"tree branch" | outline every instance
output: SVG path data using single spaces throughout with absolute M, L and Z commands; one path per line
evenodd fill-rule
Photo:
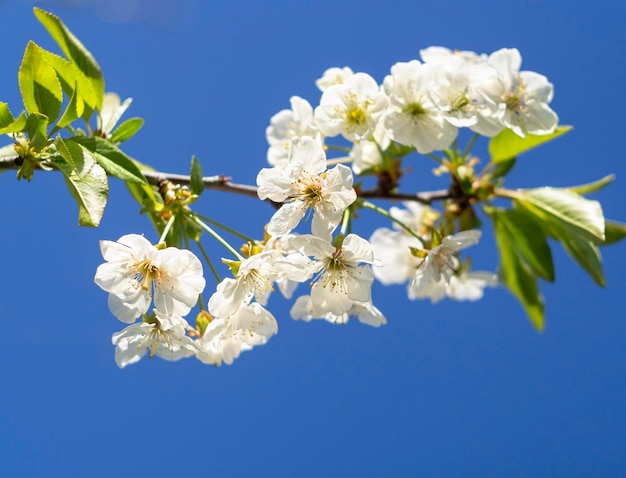
M 374 188 L 369 190 L 362 190 L 358 192 L 359 197 L 371 199 L 402 200 L 415 201 L 424 204 L 429 205 L 436 201 L 448 199 L 451 197 L 448 190 L 442 190 L 419 193 L 406 193 L 382 191 L 378 188 Z M 222 191 L 257 198 L 257 187 L 252 185 L 240 184 L 231 182 L 230 178 L 223 175 L 216 175 L 203 178 L 205 189 Z M 164 181 L 168 181 L 174 184 L 186 186 L 190 186 L 190 176 L 153 171 L 141 171 L 151 185 L 159 186 Z M 20 162 L 18 157 L 13 158 L 0 158 L 0 171 L 7 170 L 14 170 L 20 167 Z

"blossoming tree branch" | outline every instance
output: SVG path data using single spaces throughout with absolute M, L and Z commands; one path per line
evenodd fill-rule
M 266 343 L 278 330 L 278 322 L 267 307 L 269 296 L 277 291 L 292 301 L 291 318 L 307 321 L 322 319 L 342 325 L 352 318 L 376 328 L 387 321 L 373 301 L 371 290 L 374 279 L 383 284 L 406 284 L 409 300 L 478 300 L 487 287 L 502 286 L 513 292 L 538 331 L 544 327 L 544 306 L 539 282 L 555 280 L 550 247 L 558 242 L 600 287 L 604 285 L 600 248 L 626 236 L 626 225 L 604 219 L 601 204 L 586 196 L 610 184 L 612 176 L 570 188 L 507 189 L 504 183 L 518 156 L 568 132 L 550 106 L 554 87 L 543 74 L 521 70 L 521 55 L 516 49 L 501 49 L 488 55 L 430 46 L 420 52 L 421 60 L 396 63 L 380 85 L 370 75 L 347 68 L 330 68 L 315 82 L 322 94 L 316 107 L 301 97 L 290 98 L 291 107 L 272 116 L 267 131 L 267 165 L 258 172 L 256 186 L 237 184 L 222 176 L 204 177 L 200 163 L 193 157 L 189 176 L 160 173 L 124 154 L 123 144 L 139 131 L 144 121 L 138 117 L 119 122 L 132 101 L 106 92 L 103 75 L 95 59 L 58 17 L 35 7 L 35 15 L 57 43 L 63 57 L 29 42 L 17 76 L 25 110 L 16 118 L 5 103 L 0 103 L 0 132 L 10 139 L 0 150 L 0 169 L 16 169 L 18 180 L 53 171 L 60 173 L 77 205 L 80 225 L 97 227 L 106 208 L 109 177 L 121 179 L 157 231 L 155 242 L 139 231 L 100 244 L 104 262 L 96 271 L 94 282 L 108 294 L 109 311 L 127 327 L 112 336 L 117 364 L 122 368 L 148 355 L 173 360 L 192 356 L 209 365 L 230 364 L 243 352 Z M 195 200 L 208 188 L 255 197 L 270 203 L 265 231 L 240 231 L 193 209 Z M 494 231 L 500 263 L 497 273 L 473 270 L 468 252 L 479 243 L 483 227 Z M 411 171 L 449 177 L 449 187 L 443 191 L 405 192 L 402 184 Z M 390 226 L 369 230 L 357 213 L 366 208 L 385 217 Z M 490 157 L 480 160 L 471 153 L 475 142 L 486 137 Z M 210 257 L 202 242 L 218 241 L 226 257 Z M 457 137 L 462 128 L 471 131 L 463 145 Z

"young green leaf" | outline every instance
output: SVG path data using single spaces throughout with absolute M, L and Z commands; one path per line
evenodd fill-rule
M 516 209 L 509 210 L 495 210 L 492 215 L 498 222 L 501 233 L 506 233 L 510 239 L 512 246 L 515 250 L 520 260 L 537 276 L 547 281 L 554 282 L 554 269 L 551 251 L 544 231 L 541 224 L 522 210 Z
M 63 174 L 70 193 L 75 200 L 79 210 L 79 226 L 97 227 L 101 220 L 108 199 L 108 184 L 107 175 L 103 168 L 99 166 L 92 155 L 87 149 L 70 145 L 64 152 L 71 155 L 71 163 L 56 163 Z
M 203 174 L 202 170 L 201 165 L 196 156 L 194 155 L 192 158 L 191 170 L 190 179 L 190 189 L 193 194 L 200 196 L 204 190 Z
M 50 122 L 54 121 L 59 115 L 63 98 L 62 88 L 54 69 L 46 60 L 42 49 L 33 42 L 29 42 L 25 51 L 24 56 L 18 74 L 18 81 L 25 108 L 30 113 L 40 113 L 47 116 Z
M 69 98 L 74 95 L 77 89 L 79 93 L 76 98 L 77 103 L 83 103 L 83 107 L 82 117 L 85 121 L 89 120 L 93 112 L 99 106 L 99 100 L 93 89 L 92 83 L 78 68 L 75 64 L 49 51 L 42 50 L 44 57 L 56 72 L 63 90 Z
M 91 54 L 84 46 L 71 32 L 58 17 L 35 6 L 34 11 L 35 15 L 59 46 L 68 59 L 72 61 L 90 82 L 96 97 L 96 109 L 100 110 L 105 89 L 103 76 L 99 66 L 94 58 Z
M 4 128 L 12 124 L 15 120 L 8 107 L 8 103 L 0 102 L 0 129 Z
M 126 141 L 136 134 L 140 130 L 144 123 L 144 119 L 136 117 L 135 118 L 131 118 L 125 121 L 121 124 L 114 130 L 110 139 L 111 143 L 120 143 Z
M 531 270 L 521 261 L 519 257 L 513 241 L 507 229 L 502 222 L 498 220 L 498 215 L 492 216 L 494 226 L 494 230 L 500 258 L 499 273 L 499 280 L 504 285 L 515 295 L 524 307 L 529 319 L 535 328 L 539 331 L 543 331 L 545 319 L 543 299 L 540 292 L 537 279 Z
M 602 245 L 609 245 L 617 242 L 623 239 L 626 235 L 626 224 L 607 220 L 605 223 L 605 241 Z
M 25 127 L 24 129 L 28 136 L 30 145 L 38 150 L 40 150 L 46 146 L 48 141 L 47 137 L 48 117 L 40 113 L 32 113 L 27 117 Z
M 72 123 L 74 121 L 82 116 L 84 109 L 84 102 L 80 98 L 78 91 L 78 87 L 76 86 L 73 91 L 69 102 L 62 116 L 57 123 L 55 129 L 61 129 Z
M 532 215 L 544 222 L 546 227 L 566 228 L 586 239 L 595 243 L 603 243 L 605 226 L 603 212 L 599 202 L 587 199 L 574 192 L 564 189 L 545 187 L 534 189 L 524 190 L 514 195 L 516 203 Z
M 578 194 L 584 195 L 599 191 L 608 185 L 615 180 L 615 174 L 610 174 L 596 181 L 581 185 L 565 188 Z
M 0 134 L 5 134 L 16 133 L 24 131 L 26 127 L 27 123 L 27 117 L 24 111 L 20 116 L 12 122 L 0 128 Z
M 602 287 L 606 286 L 602 265 L 602 261 L 600 253 L 597 246 L 591 242 L 575 236 L 570 236 L 567 238 L 558 238 L 565 250 L 591 277 L 596 283 Z
M 110 175 L 128 182 L 147 184 L 147 181 L 133 160 L 125 154 L 114 145 L 107 141 L 98 137 L 87 138 L 83 137 L 74 137 L 70 139 L 76 142 L 89 151 L 100 166 Z
M 485 181 L 492 181 L 498 178 L 506 176 L 513 168 L 516 163 L 516 156 L 496 162 L 493 162 L 487 167 L 492 169 L 485 175 Z
M 489 152 L 491 156 L 491 161 L 497 163 L 517 156 L 542 144 L 552 140 L 570 131 L 573 128 L 570 126 L 559 126 L 553 133 L 546 135 L 540 135 L 526 134 L 526 138 L 521 138 L 509 129 L 506 129 L 491 139 L 489 145 Z

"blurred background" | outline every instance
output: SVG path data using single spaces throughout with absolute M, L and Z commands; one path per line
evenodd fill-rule
M 389 324 L 377 330 L 353 321 L 342 327 L 319 321 L 307 324 L 289 319 L 290 303 L 275 295 L 269 305 L 279 322 L 279 334 L 266 345 L 243 355 L 231 366 L 209 367 L 191 358 L 177 363 L 146 359 L 121 371 L 115 364 L 110 336 L 124 326 L 108 312 L 106 294 L 92 283 L 96 268 L 102 261 L 97 241 L 139 232 L 156 242 L 155 234 L 120 182 L 112 180 L 109 203 L 100 229 L 78 228 L 76 209 L 59 174 L 36 174 L 31 183 L 15 181 L 14 171 L 1 175 L 0 246 L 4 266 L 0 278 L 0 384 L 0 473 L 4 476 L 156 476 L 342 476 L 403 477 L 432 476 L 623 476 L 626 472 L 625 244 L 603 248 L 607 288 L 601 289 L 555 245 L 556 284 L 541 284 L 548 306 L 545 333 L 536 334 L 516 300 L 504 289 L 490 289 L 480 303 L 408 302 L 404 286 L 374 288 L 374 302 L 386 314 Z M 394 63 L 418 58 L 420 49 L 433 45 L 488 53 L 503 47 L 518 47 L 524 59 L 523 68 L 545 74 L 556 87 L 552 107 L 575 131 L 522 157 L 507 180 L 508 187 L 570 186 L 616 173 L 616 182 L 596 195 L 607 217 L 626 221 L 622 99 L 625 55 L 624 3 L 603 1 L 419 1 L 324 0 L 308 1 L 93 0 L 39 1 L 0 0 L 3 48 L 0 96 L 16 115 L 22 109 L 16 76 L 27 41 L 59 51 L 31 12 L 34 5 L 56 12 L 95 56 L 104 72 L 107 90 L 135 100 L 125 117 L 142 116 L 147 124 L 125 147 L 126 153 L 162 171 L 187 174 L 193 153 L 201 160 L 206 175 L 223 174 L 252 185 L 259 169 L 266 166 L 265 130 L 272 115 L 289 106 L 289 97 L 297 94 L 317 105 L 320 94 L 313 83 L 327 67 L 348 65 L 381 81 Z M 273 210 L 256 200 L 208 191 L 196 209 L 258 237 Z M 489 231 L 471 252 L 476 268 L 495 270 L 498 258 Z M 431 177 L 431 164 L 415 162 L 416 188 L 424 190 L 446 187 L 445 179 Z M 367 215 L 357 228 L 367 238 L 380 219 Z M 475 150 L 484 157 L 485 142 Z

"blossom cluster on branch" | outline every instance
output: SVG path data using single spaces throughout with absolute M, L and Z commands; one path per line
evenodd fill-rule
M 160 238 L 154 244 L 140 234 L 127 234 L 115 241 L 101 241 L 104 263 L 96 270 L 95 283 L 109 294 L 110 312 L 129 326 L 113 335 L 116 363 L 122 368 L 148 355 L 173 360 L 192 356 L 209 365 L 231 364 L 242 352 L 266 343 L 278 330 L 278 322 L 268 309 L 269 297 L 277 288 L 286 299 L 295 299 L 290 314 L 294 319 L 345 324 L 352 317 L 375 328 L 388 321 L 373 299 L 372 284 L 407 284 L 407 298 L 437 302 L 445 298 L 462 301 L 482 299 L 485 288 L 503 285 L 520 301 L 533 325 L 541 331 L 546 316 L 539 282 L 555 280 L 550 243 L 557 242 L 601 286 L 605 285 L 599 248 L 626 237 L 626 225 L 605 219 L 599 202 L 584 197 L 610 184 L 612 176 L 570 188 L 505 189 L 505 177 L 516 165 L 518 156 L 568 132 L 550 106 L 554 88 L 543 74 L 521 70 L 521 56 L 517 49 L 502 49 L 487 55 L 432 46 L 420 52 L 421 60 L 395 63 L 380 84 L 366 73 L 345 68 L 328 68 L 316 82 L 322 94 L 315 108 L 304 97 L 292 96 L 289 108 L 274 114 L 266 131 L 268 167 L 260 168 L 255 186 L 235 185 L 223 177 L 204 178 L 199 160 L 193 156 L 189 176 L 163 174 L 126 155 L 121 148 L 144 125 L 141 117 L 119 122 L 132 102 L 105 91 L 103 75 L 95 59 L 59 18 L 36 7 L 35 14 L 65 54 L 65 58 L 29 42 L 18 76 L 25 111 L 15 118 L 5 103 L 0 103 L 0 134 L 8 135 L 11 143 L 0 149 L 0 169 L 17 168 L 17 178 L 31 181 L 36 171 L 60 171 L 78 208 L 80 225 L 97 227 L 105 210 L 110 176 L 123 180 L 144 214 L 148 214 Z M 257 197 L 276 206 L 264 229 L 250 235 L 194 210 L 194 203 L 207 187 Z M 498 273 L 472 270 L 470 256 L 461 258 L 461 251 L 478 243 L 486 221 L 492 222 L 499 258 Z M 450 179 L 446 191 L 431 193 L 403 191 L 404 178 L 416 170 L 434 165 L 433 173 Z M 203 245 L 204 238 L 218 242 L 229 256 L 221 259 L 230 276 L 225 278 Z M 369 230 L 362 213 L 365 209 L 384 216 L 392 226 Z M 489 159 L 483 162 L 471 152 L 480 137 L 488 140 Z M 215 289 L 206 301 L 203 260 L 215 280 Z M 385 209 L 379 200 L 405 201 Z M 462 128 L 469 132 L 460 147 Z M 197 305 L 195 320 L 187 319 Z

